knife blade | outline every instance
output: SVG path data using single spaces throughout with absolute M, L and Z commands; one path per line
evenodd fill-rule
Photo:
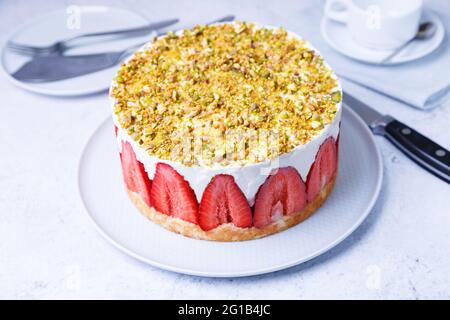
M 344 104 L 349 107 L 359 115 L 371 129 L 374 134 L 385 136 L 393 144 L 419 165 L 444 181 L 450 184 L 450 152 L 430 139 L 421 134 L 415 130 L 389 115 L 384 115 L 378 112 L 363 102 L 344 92 L 343 100 Z
M 110 53 L 63 56 L 48 56 L 36 57 L 22 65 L 19 69 L 11 75 L 17 80 L 27 82 L 49 82 L 63 80 L 99 71 L 113 66 L 118 63 L 124 52 L 108 52 Z

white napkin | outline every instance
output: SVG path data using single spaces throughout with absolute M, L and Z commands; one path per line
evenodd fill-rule
M 333 50 L 322 37 L 320 31 L 320 24 L 323 14 L 323 7 L 316 5 L 296 13 L 296 19 L 289 19 L 290 24 L 289 28 L 311 42 L 321 53 L 325 59 L 329 63 L 339 76 L 355 82 L 410 105 L 422 109 L 430 109 L 440 105 L 450 98 L 450 46 L 448 42 L 448 35 L 450 31 L 450 17 L 443 14 L 442 12 L 438 13 L 444 23 L 447 35 L 440 47 L 434 52 L 428 56 L 408 63 L 390 66 L 378 66 L 361 63 L 346 57 Z

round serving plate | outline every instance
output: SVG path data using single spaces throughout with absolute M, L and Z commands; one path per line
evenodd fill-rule
M 80 160 L 79 169 L 79 188 L 82 200 L 91 219 L 98 230 L 111 244 L 129 255 L 153 266 L 172 271 L 192 275 L 214 277 L 236 277 L 263 274 L 287 268 L 309 260 L 331 249 L 352 233 L 366 218 L 378 197 L 382 180 L 382 162 L 380 154 L 371 133 L 363 121 L 351 110 L 344 108 L 343 113 L 340 146 L 339 172 L 335 188 L 323 206 L 311 217 L 302 223 L 287 230 L 261 239 L 239 242 L 216 242 L 191 239 L 168 231 L 148 220 L 133 206 L 126 193 L 123 183 L 117 144 L 114 134 L 112 119 L 107 119 L 94 133 L 87 144 Z
M 65 10 L 59 10 L 39 17 L 26 24 L 21 26 L 11 34 L 8 40 L 24 44 L 36 46 L 43 46 L 51 44 L 58 40 L 67 39 L 80 34 L 134 28 L 148 24 L 147 19 L 135 12 L 123 9 L 104 6 L 70 6 Z M 58 81 L 41 83 L 17 81 L 11 74 L 30 59 L 30 57 L 19 55 L 8 50 L 5 45 L 1 52 L 2 66 L 10 81 L 22 88 L 36 93 L 55 96 L 74 96 L 92 94 L 98 92 L 105 91 L 109 88 L 111 80 L 117 71 L 117 66 L 74 78 Z M 72 49 L 65 54 L 71 55 L 99 53 L 105 52 L 118 51 L 149 41 L 155 35 L 151 33 L 146 35 L 117 39 L 113 41 L 100 41 Z

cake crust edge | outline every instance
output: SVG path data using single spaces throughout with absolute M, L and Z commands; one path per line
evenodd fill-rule
M 207 231 L 202 230 L 198 225 L 161 213 L 150 207 L 144 202 L 138 194 L 126 188 L 128 195 L 132 202 L 142 214 L 155 223 L 170 231 L 195 239 L 226 242 L 251 240 L 260 238 L 280 232 L 298 224 L 310 217 L 313 213 L 317 211 L 325 201 L 331 193 L 334 187 L 336 179 L 336 174 L 322 190 L 316 198 L 311 202 L 301 211 L 290 215 L 286 215 L 280 219 L 263 228 L 254 228 L 256 227 L 244 228 L 237 227 L 230 223 L 224 224 L 214 229 Z

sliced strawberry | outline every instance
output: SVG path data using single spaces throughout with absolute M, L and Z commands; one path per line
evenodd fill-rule
M 151 184 L 152 184 L 146 172 L 142 163 L 138 161 L 130 143 L 126 142 L 122 142 L 122 151 L 120 156 L 121 160 L 123 175 L 125 183 L 128 189 L 139 194 L 144 202 L 149 206 L 151 206 L 150 196 Z
M 114 131 L 116 136 L 117 136 L 118 130 L 118 128 L 115 124 L 114 127 Z
M 328 183 L 332 179 L 336 172 L 337 166 L 337 157 L 336 144 L 333 137 L 328 137 L 320 147 L 313 164 L 311 167 L 307 177 L 306 187 L 307 191 L 308 201 L 309 202 L 313 201 L 320 192 Z
M 124 181 L 127 187 L 130 191 L 137 192 L 137 188 L 134 176 L 135 166 L 136 168 L 135 162 L 137 161 L 133 150 L 131 146 L 128 142 L 122 142 L 122 150 L 120 156 Z
M 336 147 L 336 171 L 338 166 L 339 160 L 339 148 L 340 138 L 340 134 L 337 135 L 339 136 L 337 136 L 335 145 Z
M 233 223 L 236 227 L 246 228 L 252 226 L 252 215 L 250 207 L 244 195 L 235 181 L 232 175 L 228 175 L 220 174 L 212 178 L 210 182 L 204 191 L 199 208 L 199 224 L 202 229 L 206 231 L 213 229 L 224 223 Z
M 339 151 L 340 137 L 341 122 L 339 122 L 339 130 L 336 140 L 336 160 L 337 158 L 336 166 L 338 166 L 339 155 Z
M 194 192 L 187 181 L 175 170 L 170 165 L 163 163 L 158 163 L 156 166 L 156 171 L 152 185 L 151 194 L 151 201 L 155 209 L 160 212 L 172 216 L 177 217 L 186 221 L 194 223 L 198 223 L 198 203 Z
M 340 134 L 338 134 L 336 141 L 336 154 L 338 158 L 339 152 L 339 148 L 340 138 Z
M 307 202 L 306 197 L 306 187 L 301 177 L 295 168 L 291 167 L 277 169 L 277 173 L 268 177 L 264 184 L 260 187 L 256 196 L 254 211 L 254 226 L 258 228 L 265 227 L 278 218 L 283 215 L 289 215 L 300 211 L 305 207 Z
M 306 182 L 307 198 L 308 202 L 312 202 L 319 193 L 322 188 L 321 184 L 320 171 L 320 165 L 318 161 L 317 160 L 317 155 L 315 161 L 312 165 L 308 173 Z

